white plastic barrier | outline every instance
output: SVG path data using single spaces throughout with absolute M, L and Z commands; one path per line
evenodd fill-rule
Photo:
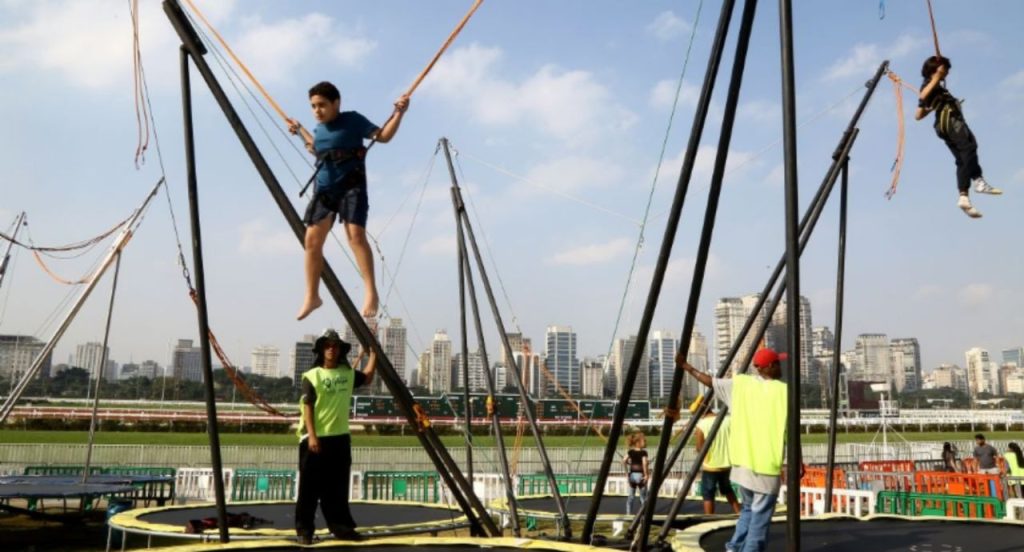
M 1024 521 L 1024 499 L 1017 498 L 1007 500 L 1006 505 L 1006 517 L 1005 519 L 1013 521 Z
M 175 477 L 175 494 L 179 503 L 185 503 L 189 501 L 215 501 L 214 481 L 212 468 L 178 468 Z M 231 496 L 231 484 L 233 477 L 233 468 L 224 468 L 222 473 L 226 498 Z
M 869 490 L 843 489 L 833 489 L 833 504 L 832 513 L 843 514 L 858 517 L 865 517 L 875 513 L 877 494 Z M 800 492 L 801 514 L 805 516 L 820 515 L 825 513 L 825 488 L 801 487 Z M 787 485 L 781 485 L 778 503 L 785 503 L 787 495 Z

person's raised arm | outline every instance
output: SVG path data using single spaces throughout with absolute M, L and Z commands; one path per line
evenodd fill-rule
M 684 370 L 704 385 L 708 387 L 712 387 L 712 379 L 710 375 L 699 371 L 682 358 L 681 353 L 677 353 L 675 360 L 677 368 Z
M 410 100 L 408 96 L 404 95 L 398 98 L 394 104 L 395 109 L 394 113 L 387 121 L 381 129 L 379 129 L 374 137 L 377 142 L 382 143 L 386 143 L 390 141 L 397 132 L 404 114 L 408 108 Z
M 371 349 L 369 355 L 367 363 L 363 371 L 365 378 L 365 384 L 371 383 L 375 374 L 376 367 L 377 361 L 376 353 Z
M 315 155 L 315 150 L 313 146 L 313 137 L 297 120 L 291 119 L 287 119 L 288 123 L 288 129 L 291 134 L 301 136 L 306 148 L 310 153 Z

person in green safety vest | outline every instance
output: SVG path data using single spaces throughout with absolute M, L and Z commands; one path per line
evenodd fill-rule
M 1008 443 L 1008 452 L 1004 456 L 1008 470 L 1006 475 L 1010 477 L 1017 478 L 1024 477 L 1024 454 L 1019 444 L 1015 442 Z M 1015 479 L 1010 485 L 1011 488 L 1016 486 L 1016 497 L 1024 496 L 1024 486 L 1019 479 Z
M 730 429 L 730 416 L 726 415 L 710 447 L 702 465 L 701 490 L 704 512 L 709 515 L 714 514 L 716 494 L 721 492 L 735 513 L 740 513 L 741 508 L 730 482 L 731 464 L 728 448 Z M 695 434 L 695 447 L 699 450 L 703 447 L 718 413 L 718 408 L 707 410 L 705 414 L 697 424 Z
M 787 412 L 787 386 L 782 380 L 781 362 L 788 357 L 767 347 L 757 351 L 752 359 L 757 374 L 738 374 L 731 378 L 715 378 L 696 369 L 680 356 L 676 356 L 676 365 L 706 386 L 712 388 L 715 394 L 731 411 L 732 417 L 728 448 L 731 465 L 731 481 L 737 485 L 742 499 L 742 507 L 734 534 L 726 545 L 726 550 L 732 552 L 760 552 L 766 549 L 769 527 L 780 489 L 780 475 L 784 459 Z
M 314 343 L 315 360 L 313 367 L 302 375 L 302 397 L 300 401 L 301 420 L 298 433 L 300 439 L 299 462 L 299 484 L 295 515 L 296 533 L 301 544 L 312 544 L 315 527 L 315 515 L 318 503 L 332 535 L 339 539 L 360 540 L 349 506 L 349 489 L 351 470 L 351 441 L 348 424 L 353 389 L 369 383 L 375 374 L 376 356 L 371 350 L 368 361 L 363 371 L 354 370 L 346 359 L 352 346 L 342 340 L 334 329 L 328 329 Z

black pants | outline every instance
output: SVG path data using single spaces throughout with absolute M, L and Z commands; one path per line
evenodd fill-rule
M 300 479 L 295 513 L 296 523 L 296 534 L 301 535 L 312 535 L 315 530 L 315 515 L 318 502 L 326 520 L 328 529 L 337 536 L 346 529 L 355 529 L 356 524 L 351 514 L 349 504 L 349 490 L 351 467 L 351 440 L 349 435 L 319 437 L 320 452 L 316 454 L 310 453 L 308 449 L 308 439 L 301 442 L 299 450 L 299 461 Z
M 982 176 L 982 169 L 979 163 L 977 151 L 977 143 L 973 134 L 962 116 L 952 115 L 947 124 L 947 128 L 945 134 L 936 127 L 936 132 L 943 140 L 955 158 L 957 170 L 957 187 L 961 194 L 968 193 L 971 181 Z

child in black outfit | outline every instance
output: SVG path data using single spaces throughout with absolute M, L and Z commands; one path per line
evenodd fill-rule
M 627 439 L 629 449 L 623 462 L 627 468 L 629 489 L 626 505 L 626 515 L 632 515 L 632 504 L 637 493 L 639 493 L 642 507 L 647 497 L 647 484 L 649 480 L 649 470 L 648 455 L 646 449 L 646 440 L 644 434 L 639 431 L 630 435 Z
M 977 154 L 977 143 L 973 134 L 967 124 L 960 108 L 960 103 L 944 86 L 945 79 L 951 67 L 950 59 L 940 56 L 932 56 L 925 61 L 922 68 L 923 83 L 920 91 L 918 108 L 915 115 L 915 120 L 921 120 L 930 112 L 935 111 L 936 115 L 934 126 L 936 133 L 946 144 L 955 157 L 957 170 L 957 184 L 959 192 L 958 206 L 971 218 L 981 218 L 981 214 L 972 204 L 969 197 L 970 184 L 974 183 L 976 192 L 994 195 L 1001 195 L 1002 191 L 989 185 L 983 177 Z

